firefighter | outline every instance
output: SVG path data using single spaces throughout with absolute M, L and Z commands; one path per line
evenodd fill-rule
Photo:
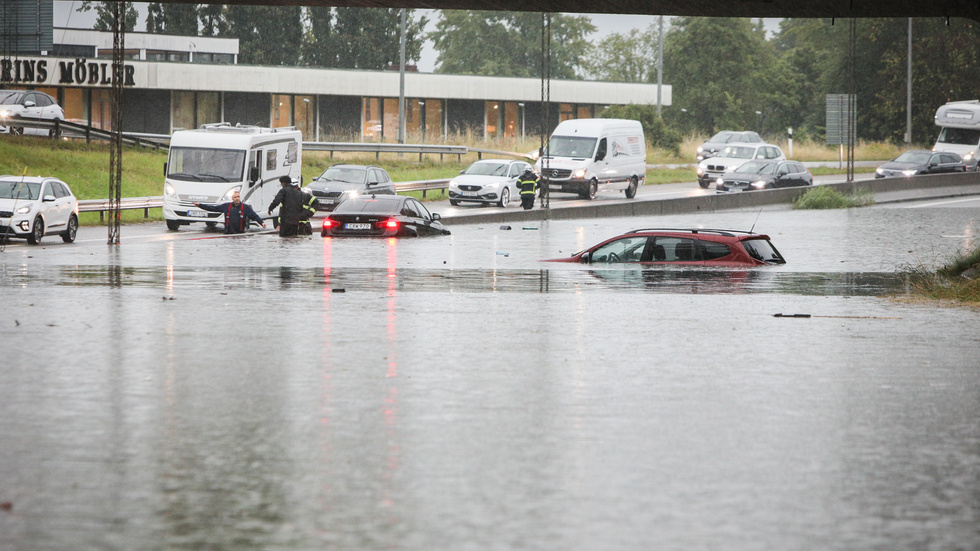
M 521 200 L 521 204 L 524 210 L 528 210 L 533 208 L 535 197 L 539 182 L 539 178 L 531 168 L 527 168 L 524 172 L 518 179 L 517 185 L 520 189 Z
M 304 213 L 304 201 L 303 192 L 293 186 L 291 178 L 287 176 L 282 176 L 279 181 L 282 187 L 267 210 L 270 215 L 276 207 L 281 205 L 278 224 L 280 237 L 294 236 L 298 234 L 298 227 Z
M 298 227 L 298 235 L 312 235 L 312 228 L 310 218 L 317 212 L 317 199 L 310 193 L 300 190 L 298 183 L 293 182 L 294 187 L 302 193 L 303 199 L 303 204 Z

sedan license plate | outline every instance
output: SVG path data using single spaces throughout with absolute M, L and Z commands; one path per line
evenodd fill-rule
M 561 190 L 563 186 L 554 184 L 549 184 L 549 186 L 548 186 L 550 190 Z
M 187 216 L 192 217 L 206 218 L 208 215 L 206 212 L 202 211 L 187 211 Z
M 343 226 L 348 230 L 368 230 L 371 228 L 371 224 L 367 223 L 347 223 Z

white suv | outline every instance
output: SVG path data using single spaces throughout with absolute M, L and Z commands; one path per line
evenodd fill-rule
M 7 175 L 0 177 L 0 240 L 11 237 L 26 238 L 29 243 L 37 245 L 45 235 L 59 234 L 66 243 L 74 242 L 78 228 L 78 206 L 76 198 L 64 182 L 52 177 L 20 177 Z
M 768 160 L 779 161 L 787 159 L 778 146 L 763 143 L 753 144 L 749 143 L 730 145 L 723 148 L 714 156 L 700 162 L 697 169 L 698 184 L 703 188 L 708 188 L 711 182 L 715 181 L 727 173 L 735 171 L 743 164 L 751 160 Z
M 31 90 L 0 90 L 0 127 L 6 127 L 7 131 L 18 134 L 25 133 L 47 135 L 55 138 L 57 134 L 54 129 L 48 130 L 44 129 L 24 128 L 15 124 L 18 119 L 64 120 L 64 111 L 54 98 L 43 92 Z

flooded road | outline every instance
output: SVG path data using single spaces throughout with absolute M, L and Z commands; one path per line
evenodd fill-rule
M 0 332 L 5 357 L 0 373 L 0 549 L 558 549 L 593 550 L 980 549 L 980 338 L 977 311 L 895 301 L 906 285 L 899 272 L 907 266 L 933 267 L 976 243 L 976 208 L 874 208 L 839 211 L 768 210 L 665 217 L 454 226 L 449 237 L 409 240 L 280 239 L 268 233 L 239 237 L 188 231 L 173 235 L 151 227 L 123 227 L 123 245 L 106 247 L 104 229 L 84 232 L 73 246 L 48 237 L 40 248 L 11 244 L 0 255 L 0 296 L 5 307 Z M 637 270 L 538 262 L 571 254 L 613 234 L 640 227 L 703 227 L 748 230 L 753 224 L 779 247 L 787 265 L 748 270 Z

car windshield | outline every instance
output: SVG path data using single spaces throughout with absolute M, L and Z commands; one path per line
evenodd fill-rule
M 171 147 L 169 156 L 167 177 L 176 180 L 222 182 L 240 182 L 244 180 L 243 176 L 245 163 L 245 151 L 241 150 L 177 147 Z
M 0 104 L 9 105 L 18 104 L 18 101 L 22 94 L 22 92 L 18 91 L 0 91 Z
M 727 146 L 719 153 L 718 157 L 727 158 L 738 158 L 749 159 L 754 156 L 755 148 L 751 147 L 737 146 Z
M 33 200 L 38 199 L 41 185 L 38 183 L 27 183 L 16 181 L 2 181 L 0 184 L 0 199 L 10 199 Z
M 896 157 L 895 162 L 906 163 L 923 164 L 927 163 L 932 155 L 932 152 L 922 151 L 908 151 Z
M 938 142 L 948 144 L 977 146 L 980 142 L 980 130 L 957 128 L 947 128 L 942 129 L 939 135 Z
M 741 242 L 750 256 L 755 259 L 770 264 L 785 264 L 785 260 L 775 248 L 770 241 L 761 238 L 747 239 Z
M 395 215 L 400 213 L 403 201 L 392 197 L 364 195 L 360 196 L 352 197 L 339 204 L 334 211 L 334 214 L 353 213 L 365 213 L 391 215 Z
M 771 162 L 749 161 L 737 169 L 737 172 L 741 173 L 764 174 L 774 174 L 777 164 Z
M 596 138 L 563 136 L 553 136 L 549 142 L 549 155 L 561 157 L 591 157 L 595 148 Z
M 732 139 L 735 135 L 735 133 L 730 131 L 723 131 L 716 134 L 709 139 L 706 143 L 726 143 Z
M 479 162 L 471 165 L 465 170 L 464 174 L 469 175 L 479 175 L 502 176 L 507 175 L 508 164 L 504 163 L 483 162 Z
M 365 183 L 367 170 L 363 168 L 341 167 L 330 167 L 320 176 L 320 180 L 324 180 L 351 183 Z

